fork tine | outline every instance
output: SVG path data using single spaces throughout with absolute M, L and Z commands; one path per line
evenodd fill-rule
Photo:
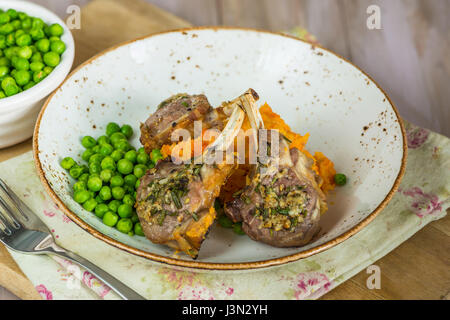
M 0 231 L 2 231 L 8 236 L 10 236 L 12 234 L 11 227 L 10 223 L 5 219 L 1 211 L 0 212 Z
M 0 177 L 0 187 L 9 198 L 11 201 L 16 207 L 25 221 L 29 221 L 29 216 L 28 218 L 27 213 L 32 215 L 32 212 L 26 204 L 16 196 L 16 195 L 2 179 Z M 3 203 L 5 203 L 4 200 Z
M 15 229 L 19 229 L 20 228 L 20 224 L 16 219 L 14 215 L 14 213 L 11 207 L 6 203 L 2 197 L 0 197 L 0 205 L 4 210 L 3 218 L 9 222 Z M 0 214 L 1 215 L 2 215 L 1 211 Z

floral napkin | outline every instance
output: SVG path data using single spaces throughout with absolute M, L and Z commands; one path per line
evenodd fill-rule
M 58 210 L 44 190 L 36 174 L 31 151 L 0 164 L 0 176 L 43 220 L 49 227 L 60 245 L 90 260 L 149 299 L 316 299 L 348 279 L 388 253 L 430 222 L 442 218 L 450 204 L 450 139 L 405 122 L 409 149 L 406 172 L 398 191 L 384 210 L 364 229 L 346 241 L 324 252 L 286 265 L 254 271 L 210 272 L 192 272 L 158 264 L 122 251 L 99 240 L 84 231 Z M 11 252 L 13 258 L 35 286 L 44 299 L 118 299 L 117 295 L 86 271 L 81 270 L 66 260 L 44 256 L 34 256 Z

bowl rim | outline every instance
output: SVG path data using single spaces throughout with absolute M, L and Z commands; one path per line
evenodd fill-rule
M 399 115 L 398 111 L 385 91 L 376 83 L 372 77 L 348 60 L 332 51 L 293 36 L 279 32 L 275 32 L 252 28 L 220 26 L 202 26 L 196 27 L 183 28 L 154 33 L 141 37 L 123 42 L 106 49 L 90 58 L 75 68 L 70 74 L 60 85 L 58 89 L 77 72 L 85 66 L 90 64 L 98 58 L 120 47 L 125 46 L 134 42 L 156 36 L 172 33 L 185 33 L 193 31 L 206 30 L 227 30 L 257 32 L 274 35 L 296 40 L 321 49 L 336 56 L 340 59 L 350 64 L 370 79 L 384 95 L 389 102 L 395 114 L 401 129 L 402 137 L 403 154 L 399 171 L 391 189 L 383 200 L 368 216 L 346 232 L 322 244 L 304 251 L 277 258 L 251 262 L 223 263 L 204 262 L 183 260 L 152 253 L 129 246 L 101 233 L 84 221 L 68 208 L 53 190 L 46 178 L 39 157 L 39 131 L 41 121 L 47 107 L 57 90 L 54 91 L 47 99 L 39 114 L 35 127 L 33 138 L 33 154 L 38 175 L 45 189 L 61 210 L 73 221 L 86 231 L 95 237 L 111 245 L 128 252 L 151 260 L 157 262 L 179 267 L 206 270 L 238 270 L 257 269 L 279 265 L 305 258 L 326 250 L 340 243 L 354 235 L 370 223 L 382 211 L 398 189 L 406 168 L 407 150 L 406 134 L 403 122 Z
M 38 17 L 53 23 L 59 23 L 64 29 L 64 33 L 62 37 L 66 37 L 64 41 L 66 45 L 66 49 L 61 58 L 60 64 L 44 79 L 31 88 L 12 96 L 0 99 L 0 114 L 6 114 L 12 111 L 18 111 L 24 109 L 31 103 L 36 102 L 44 98 L 59 86 L 70 72 L 74 61 L 75 47 L 73 36 L 70 30 L 63 20 L 50 10 L 37 4 L 18 0 L 3 0 L 0 4 L 1 8 L 10 8 L 28 13 L 26 8 L 34 9 L 46 13 Z

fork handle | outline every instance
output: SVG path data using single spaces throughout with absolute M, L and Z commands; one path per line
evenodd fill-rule
M 126 300 L 146 300 L 146 299 L 117 279 L 103 270 L 98 267 L 86 259 L 72 252 L 63 249 L 58 247 L 56 250 L 51 250 L 51 253 L 61 257 L 69 260 L 83 267 L 94 275 L 105 284 L 107 285 L 116 293 L 122 298 Z

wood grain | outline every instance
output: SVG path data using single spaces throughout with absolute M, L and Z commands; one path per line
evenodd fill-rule
M 147 0 L 196 25 L 222 24 L 262 28 L 273 30 L 287 30 L 300 24 L 318 37 L 323 45 L 350 59 L 372 75 L 393 98 L 403 117 L 428 128 L 450 135 L 450 116 L 448 83 L 450 79 L 450 18 L 450 2 L 445 0 L 393 0 L 389 1 L 367 0 L 276 0 Z M 326 299 L 450 299 L 450 215 L 442 219 L 431 223 L 393 251 L 375 263 L 381 268 L 381 290 L 370 290 L 366 288 L 367 275 L 365 269 L 321 298 Z M 57 0 L 32 0 L 51 9 L 64 18 L 68 4 L 88 5 L 82 11 L 82 29 L 74 32 L 77 48 L 75 65 L 101 50 L 119 42 L 150 33 L 190 25 L 185 21 L 140 0 Z M 0 270 L 6 264 L 10 273 L 0 272 L 0 285 L 5 285 L 5 279 L 10 280 L 8 289 L 21 298 L 37 298 L 30 282 L 26 280 L 7 252 L 0 246 Z M 381 5 L 382 13 L 382 30 L 369 31 L 366 27 L 366 9 L 369 4 Z M 0 162 L 31 149 L 30 140 L 16 146 L 0 151 Z

